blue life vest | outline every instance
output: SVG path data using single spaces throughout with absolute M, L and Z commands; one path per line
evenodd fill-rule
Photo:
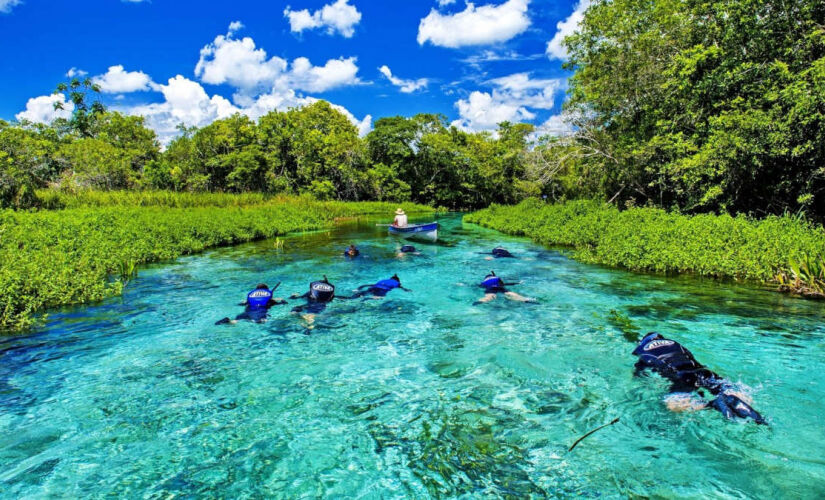
M 405 245 L 401 247 L 400 251 L 403 253 L 411 253 L 416 251 L 415 247 L 411 245 Z
M 250 308 L 263 308 L 267 307 L 269 303 L 273 296 L 273 292 L 268 289 L 257 289 L 250 292 L 247 296 L 247 303 Z
M 393 279 L 386 279 L 378 282 L 373 286 L 379 289 L 388 291 L 400 287 L 400 282 Z
M 310 290 L 309 294 L 310 300 L 320 302 L 330 302 L 334 297 L 335 288 L 332 284 L 322 281 L 318 281 L 310 283 Z
M 500 277 L 490 275 L 490 276 L 485 277 L 485 279 L 481 282 L 480 286 L 486 289 L 490 289 L 501 288 L 504 286 L 503 282 Z

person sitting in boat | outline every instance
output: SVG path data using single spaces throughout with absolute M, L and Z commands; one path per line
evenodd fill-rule
M 411 292 L 412 290 L 403 287 L 397 274 L 394 274 L 391 278 L 380 281 L 374 284 L 369 284 L 358 287 L 357 292 L 348 298 L 355 299 L 369 295 L 372 298 L 379 298 L 384 297 L 391 291 L 395 289 L 401 289 L 407 292 Z
M 496 299 L 498 293 L 503 293 L 507 299 L 519 302 L 529 302 L 533 303 L 537 302 L 535 299 L 529 298 L 508 290 L 505 286 L 511 286 L 519 283 L 506 283 L 492 271 L 489 273 L 479 285 L 484 289 L 485 295 L 475 303 L 486 303 Z
M 489 260 L 501 258 L 516 258 L 509 251 L 504 248 L 500 246 L 493 249 L 490 253 L 482 252 L 483 255 L 489 255 L 485 260 Z
M 693 411 L 711 408 L 720 412 L 727 418 L 732 419 L 736 417 L 750 419 L 759 424 L 767 425 L 766 420 L 744 400 L 750 399 L 744 394 L 737 391 L 731 382 L 713 372 L 695 360 L 692 353 L 675 341 L 665 338 L 656 332 L 652 332 L 643 338 L 633 352 L 638 358 L 635 368 L 637 376 L 645 370 L 649 369 L 672 381 L 671 394 L 665 401 L 671 411 Z M 710 401 L 690 396 L 694 391 L 703 396 L 703 388 L 716 397 Z
M 397 255 L 400 259 L 408 255 L 421 255 L 414 246 L 410 245 L 403 245 L 400 249 Z
M 279 283 L 271 291 L 266 284 L 258 284 L 255 289 L 248 294 L 246 300 L 239 305 L 247 306 L 245 311 L 237 316 L 234 320 L 226 317 L 215 323 L 217 324 L 234 324 L 241 320 L 247 320 L 259 323 L 265 322 L 268 316 L 268 311 L 271 306 L 286 304 L 285 300 L 273 296 L 280 283 Z
M 408 220 L 407 216 L 402 208 L 398 208 L 395 212 L 395 217 L 392 226 L 402 228 L 408 226 Z
M 344 255 L 349 258 L 353 258 L 357 257 L 360 253 L 360 252 L 356 246 L 351 244 L 344 252 Z

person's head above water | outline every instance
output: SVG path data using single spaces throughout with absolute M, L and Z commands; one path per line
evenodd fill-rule
M 403 245 L 400 250 L 401 253 L 411 253 L 416 252 L 416 250 L 414 246 L 410 245 Z
M 355 245 L 351 244 L 345 251 L 345 255 L 353 257 L 358 256 L 360 252 L 359 251 L 357 247 Z
M 256 290 L 267 290 L 270 288 L 265 284 L 261 283 L 256 286 Z

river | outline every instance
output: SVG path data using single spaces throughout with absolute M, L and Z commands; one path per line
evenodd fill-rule
M 823 304 L 741 285 L 696 279 L 643 275 L 577 263 L 558 251 L 461 222 L 458 216 L 441 217 L 443 246 L 417 245 L 422 255 L 396 256 L 399 243 L 371 221 L 344 224 L 334 230 L 285 237 L 282 250 L 271 240 L 217 250 L 142 269 L 121 297 L 93 305 L 54 311 L 40 330 L 0 340 L 0 497 L 182 497 L 269 498 L 608 497 L 821 498 L 825 493 L 825 339 Z M 669 383 L 657 376 L 633 376 L 633 332 L 657 331 L 684 344 L 704 364 L 740 385 L 771 426 L 725 420 L 719 412 L 671 413 L 664 404 Z M 308 283 L 326 274 L 341 294 L 395 274 L 411 292 L 395 290 L 382 300 L 335 301 L 310 324 L 283 306 L 274 307 L 266 324 L 214 325 L 217 319 L 242 312 L 238 304 L 255 284 L 283 282 L 276 295 L 306 292 Z M 498 300 L 477 306 L 478 283 L 490 269 L 519 284 L 511 289 L 538 300 L 537 305 Z M 519 258 L 488 260 L 482 254 L 500 243 Z M 571 453 L 566 450 L 579 436 L 618 417 L 619 422 L 584 439 Z M 341 254 L 349 243 L 357 243 L 363 255 L 351 262 Z

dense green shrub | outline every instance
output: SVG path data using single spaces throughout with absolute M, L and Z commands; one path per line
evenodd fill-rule
M 574 257 L 585 262 L 603 264 L 635 270 L 668 273 L 692 273 L 704 276 L 731 278 L 769 283 L 794 260 L 810 255 L 820 255 L 825 247 L 825 230 L 800 218 L 787 216 L 772 216 L 759 220 L 738 216 L 708 214 L 687 216 L 652 208 L 632 208 L 621 212 L 615 206 L 593 201 L 575 201 L 548 205 L 532 198 L 515 206 L 494 206 L 465 216 L 465 220 L 508 233 L 527 236 L 546 245 L 561 245 L 575 248 Z
M 0 329 L 21 330 L 32 323 L 35 314 L 48 307 L 88 302 L 119 294 L 122 287 L 120 276 L 127 279 L 139 264 L 169 259 L 215 247 L 270 237 L 293 231 L 311 230 L 331 226 L 335 218 L 369 214 L 391 214 L 397 204 L 372 202 L 368 203 L 319 202 L 306 198 L 275 198 L 267 200 L 260 195 L 237 196 L 164 193 L 85 193 L 76 197 L 56 194 L 46 202 L 75 208 L 61 210 L 32 212 L 0 211 Z M 412 212 L 430 210 L 420 205 L 404 204 L 405 209 Z

